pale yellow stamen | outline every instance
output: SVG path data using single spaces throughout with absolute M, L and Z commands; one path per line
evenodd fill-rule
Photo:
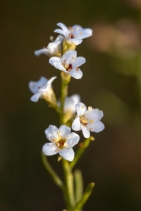
M 70 32 L 71 31 L 74 31 L 72 27 L 69 27 Z
M 91 111 L 92 109 L 91 105 L 90 107 L 89 105 L 88 110 Z

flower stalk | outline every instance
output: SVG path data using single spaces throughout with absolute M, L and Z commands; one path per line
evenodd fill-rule
M 72 211 L 72 207 L 75 205 L 74 192 L 73 175 L 71 171 L 70 166 L 68 161 L 63 159 L 62 161 L 63 163 L 64 176 L 65 180 L 66 194 L 67 203 L 67 207 L 68 211 Z
M 52 107 L 59 114 L 60 122 L 60 127 L 56 127 L 55 125 L 51 125 L 45 130 L 45 134 L 49 142 L 44 144 L 42 148 L 42 152 L 41 156 L 43 165 L 50 175 L 57 186 L 62 190 L 66 204 L 66 209 L 63 211 L 81 211 L 86 202 L 91 194 L 94 187 L 94 183 L 89 184 L 84 193 L 83 192 L 83 178 L 80 170 L 76 170 L 72 171 L 75 166 L 92 140 L 94 140 L 94 136 L 90 136 L 90 132 L 94 132 L 98 133 L 104 129 L 104 124 L 100 121 L 103 116 L 103 112 L 98 109 L 94 109 L 91 107 L 86 107 L 84 103 L 80 102 L 80 97 L 77 93 L 68 98 L 68 87 L 71 77 L 75 79 L 82 79 L 83 73 L 79 67 L 86 62 L 86 58 L 77 55 L 76 46 L 82 43 L 83 39 L 92 35 L 92 30 L 88 28 L 83 28 L 79 25 L 75 25 L 71 27 L 67 27 L 62 23 L 56 24 L 61 28 L 54 31 L 55 32 L 61 34 L 53 41 L 49 43 L 47 47 L 34 52 L 36 56 L 43 54 L 49 56 L 49 63 L 57 69 L 61 71 L 61 94 L 60 101 L 57 101 L 55 93 L 52 87 L 52 83 L 57 77 L 55 76 L 49 79 L 42 77 L 37 81 L 31 81 L 29 84 L 29 89 L 33 94 L 30 100 L 36 102 L 40 99 L 45 100 L 51 108 Z M 50 164 L 46 156 L 50 156 L 59 154 L 58 161 L 62 160 L 62 166 L 64 174 L 64 181 L 59 177 Z M 79 147 L 75 155 L 73 148 L 80 141 L 80 136 L 76 133 L 71 131 L 71 126 L 74 131 L 78 131 L 82 130 L 85 140 L 79 144 Z
M 89 145 L 91 141 L 94 141 L 94 137 L 92 136 L 90 136 L 90 137 L 86 139 L 82 142 L 81 142 L 77 151 L 74 159 L 70 164 L 70 168 L 73 169 L 76 164 L 79 160 L 85 151 L 86 149 Z
M 61 72 L 61 79 L 62 77 L 61 86 L 61 99 L 60 114 L 60 124 L 64 124 L 64 105 L 65 99 L 68 93 L 68 85 L 70 81 L 71 77 L 71 76 L 63 72 Z

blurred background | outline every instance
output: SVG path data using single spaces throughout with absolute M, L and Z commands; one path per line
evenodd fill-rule
M 104 116 L 103 121 L 106 127 L 104 131 L 98 134 L 94 134 L 95 140 L 86 151 L 82 158 L 78 163 L 76 167 L 81 169 L 83 174 L 85 188 L 91 181 L 96 183 L 93 193 L 84 207 L 84 210 L 91 211 L 141 211 L 141 148 L 141 0 L 93 0 L 73 0 L 69 1 L 43 0 L 38 1 L 28 0 L 23 1 L 19 0 L 7 0 L 0 3 L 1 15 L 0 21 L 1 25 L 0 42 L 1 59 L 0 66 L 0 107 L 0 211 L 60 211 L 64 209 L 65 205 L 63 200 L 61 191 L 56 186 L 44 168 L 41 162 L 41 149 L 43 144 L 47 142 L 44 131 L 51 123 L 59 127 L 58 115 L 41 99 L 37 104 L 30 101 L 31 94 L 28 88 L 28 84 L 30 80 L 37 81 L 42 75 L 48 78 L 57 75 L 57 79 L 52 83 L 58 99 L 60 95 L 60 72 L 50 65 L 46 56 L 35 57 L 33 51 L 48 45 L 50 35 L 57 36 L 53 31 L 57 28 L 56 24 L 61 21 L 68 26 L 78 24 L 85 28 L 93 28 L 93 36 L 84 40 L 82 44 L 77 47 L 78 55 L 86 57 L 86 64 L 81 67 L 84 74 L 83 78 L 79 80 L 72 79 L 69 88 L 69 96 L 75 93 L 81 94 L 81 101 L 87 105 L 104 110 Z M 53 156 L 48 159 L 62 178 L 62 169 L 61 162 L 57 163 L 57 156 Z

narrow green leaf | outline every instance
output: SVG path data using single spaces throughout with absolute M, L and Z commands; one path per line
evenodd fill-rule
M 81 171 L 78 169 L 74 171 L 74 175 L 75 185 L 75 199 L 76 203 L 82 198 L 83 192 L 83 180 Z
M 52 178 L 54 182 L 55 182 L 58 187 L 60 187 L 64 192 L 64 186 L 62 181 L 53 169 L 49 163 L 46 156 L 42 153 L 44 152 L 41 153 L 42 161 L 42 162 L 45 168 L 48 172 Z
M 95 184 L 94 183 L 90 183 L 86 189 L 82 197 L 77 203 L 72 210 L 75 211 L 80 211 L 81 209 L 84 205 L 88 199 L 91 194 Z
M 93 138 L 95 137 L 91 136 L 90 137 L 86 139 L 81 143 L 80 142 L 80 146 L 75 155 L 75 157 L 73 161 L 71 162 L 70 167 L 73 168 L 79 160 L 82 155 L 88 146 L 89 146 L 90 142 L 91 141 L 95 139 Z

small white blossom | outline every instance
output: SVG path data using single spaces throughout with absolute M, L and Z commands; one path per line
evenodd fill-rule
M 74 158 L 74 152 L 72 148 L 73 146 L 77 144 L 80 138 L 79 135 L 73 132 L 71 132 L 71 128 L 65 125 L 60 126 L 59 129 L 55 126 L 51 125 L 45 130 L 45 132 L 47 139 L 52 143 L 46 143 L 42 148 L 43 153 L 48 156 L 54 155 L 58 153 L 59 153 L 60 156 L 69 161 L 72 161 Z
M 57 57 L 52 57 L 49 59 L 49 63 L 55 67 L 56 68 L 70 75 L 76 79 L 80 79 L 81 78 L 83 74 L 79 67 L 80 66 L 86 62 L 85 58 L 83 57 L 77 57 L 77 52 L 74 50 L 68 50 L 61 58 Z
M 58 56 L 56 55 L 60 56 L 61 54 L 61 45 L 64 38 L 62 35 L 59 35 L 56 39 L 55 41 L 49 43 L 47 47 L 39 50 L 34 51 L 34 54 L 37 56 L 41 56 L 39 55 L 44 54 L 50 57 L 55 55 Z
M 72 119 L 72 116 L 76 113 L 76 109 L 75 105 L 79 102 L 80 102 L 80 96 L 77 94 L 75 94 L 69 97 L 67 97 L 65 98 L 64 107 L 64 122 L 67 122 L 71 117 Z M 60 108 L 60 101 L 57 102 L 57 103 Z
M 30 99 L 31 101 L 36 102 L 40 99 L 38 98 L 46 98 L 47 96 L 48 100 L 51 96 L 53 91 L 52 88 L 52 84 L 51 86 L 52 82 L 56 79 L 56 77 L 52 77 L 52 78 L 48 80 L 44 77 L 41 77 L 37 82 L 31 81 L 29 83 L 29 87 L 30 91 L 34 94 Z
M 75 106 L 79 101 L 80 103 L 80 96 L 77 94 L 75 94 L 69 97 L 66 97 L 64 105 L 64 111 L 67 112 L 71 112 L 73 115 L 76 111 L 76 106 Z
M 95 132 L 97 133 L 101 131 L 105 128 L 104 124 L 100 121 L 103 116 L 103 111 L 101 111 L 98 109 L 93 109 L 92 107 L 88 107 L 88 111 L 87 108 L 84 103 L 78 102 L 80 103 L 76 104 L 77 116 L 73 122 L 72 125 L 72 129 L 76 131 L 82 130 L 82 132 L 85 138 L 89 138 L 90 136 L 90 131 Z
M 69 27 L 67 27 L 62 23 L 58 23 L 57 26 L 58 26 L 63 29 L 58 29 L 54 30 L 54 32 L 64 35 L 70 43 L 72 42 L 76 44 L 77 45 L 81 43 L 83 41 L 81 40 L 90 36 L 92 36 L 92 29 L 87 28 L 83 29 L 80 25 L 75 25 L 71 27 L 67 28 Z

